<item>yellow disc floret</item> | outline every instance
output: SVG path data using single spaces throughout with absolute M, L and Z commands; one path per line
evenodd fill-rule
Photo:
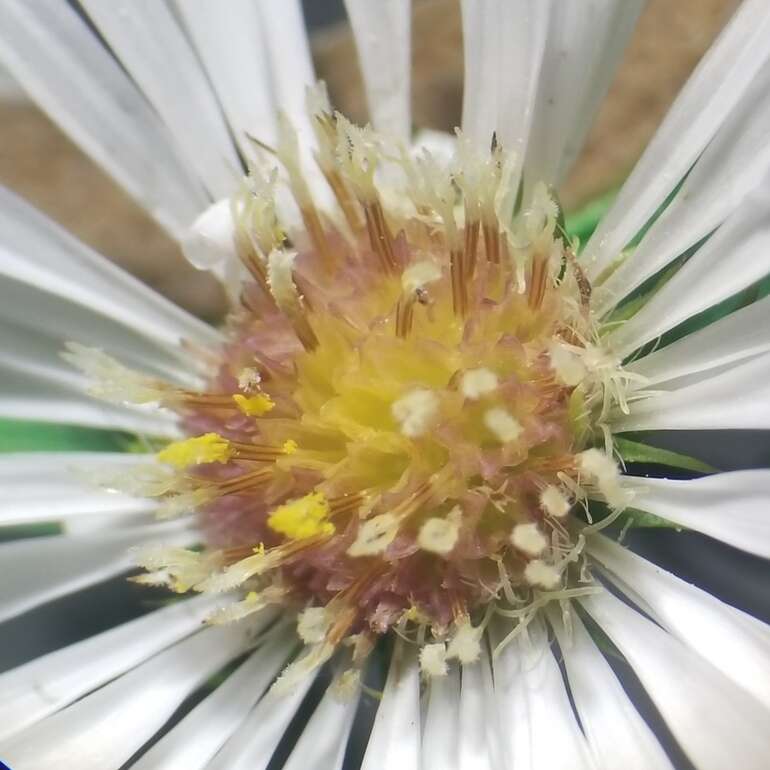
M 227 463 L 231 457 L 232 450 L 228 441 L 216 433 L 208 433 L 203 435 L 172 443 L 158 453 L 158 460 L 181 469 L 193 465 L 208 463 Z
M 269 527 L 275 531 L 293 540 L 298 540 L 321 535 L 331 535 L 336 531 L 333 523 L 329 521 L 330 507 L 326 498 L 321 492 L 315 492 L 280 506 L 271 513 L 267 522 Z

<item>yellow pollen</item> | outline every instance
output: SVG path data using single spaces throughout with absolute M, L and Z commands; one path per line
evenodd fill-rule
M 216 433 L 208 433 L 203 435 L 172 443 L 160 452 L 157 457 L 159 461 L 181 468 L 206 463 L 226 463 L 230 459 L 232 451 L 228 441 Z
M 240 411 L 249 416 L 261 416 L 270 411 L 274 408 L 275 404 L 270 396 L 264 393 L 260 393 L 253 396 L 246 396 L 239 394 L 233 395 L 233 399 Z
M 265 552 L 265 546 L 263 542 L 260 542 L 256 547 L 252 549 L 255 554 L 262 556 L 264 556 Z
M 282 445 L 282 449 L 285 455 L 290 455 L 296 453 L 298 446 L 297 442 L 291 439 L 285 441 Z
M 293 540 L 298 540 L 320 535 L 332 535 L 335 531 L 335 526 L 328 520 L 330 512 L 329 504 L 325 496 L 318 491 L 278 507 L 268 518 L 268 526 L 275 531 L 284 535 Z

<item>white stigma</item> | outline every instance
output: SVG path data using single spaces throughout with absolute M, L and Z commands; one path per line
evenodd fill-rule
M 463 664 L 469 664 L 474 662 L 479 659 L 481 652 L 481 637 L 482 629 L 473 627 L 469 619 L 457 624 L 455 633 L 450 642 L 447 651 L 447 659 L 457 658 Z
M 461 392 L 468 399 L 475 400 L 496 390 L 498 386 L 498 379 L 495 373 L 486 368 L 471 369 L 464 373 L 461 382 Z
M 398 529 L 398 518 L 391 513 L 384 513 L 366 521 L 361 525 L 356 539 L 346 552 L 351 556 L 356 557 L 374 555 L 383 552 L 394 539 Z
M 394 418 L 399 424 L 403 434 L 410 438 L 415 438 L 425 433 L 432 419 L 438 410 L 439 404 L 438 396 L 430 390 L 424 389 L 416 389 L 408 393 L 392 404 L 391 411 Z
M 552 367 L 560 381 L 569 386 L 576 386 L 582 382 L 587 373 L 586 368 L 579 356 L 575 354 L 559 343 L 553 342 L 549 348 L 549 355 Z
M 560 584 L 561 578 L 559 571 L 554 567 L 539 559 L 534 559 L 528 563 L 524 571 L 524 576 L 528 584 L 550 590 L 555 588 Z
M 513 529 L 511 536 L 511 543 L 518 549 L 531 556 L 537 556 L 545 550 L 548 544 L 548 540 L 535 523 L 528 523 L 524 524 L 517 524 Z
M 419 658 L 420 667 L 423 674 L 428 677 L 443 676 L 447 675 L 448 671 L 446 646 L 442 643 L 433 643 L 423 646 L 420 651 Z
M 332 620 L 324 607 L 310 607 L 299 613 L 297 625 L 297 631 L 300 638 L 307 644 L 313 644 L 321 642 L 325 637 Z
M 500 442 L 505 443 L 514 441 L 519 437 L 523 430 L 521 424 L 503 408 L 498 407 L 488 410 L 484 415 L 484 423 L 489 430 L 493 433 Z
M 459 525 L 462 515 L 461 509 L 457 505 L 445 518 L 433 517 L 426 520 L 419 531 L 417 541 L 419 546 L 424 550 L 439 554 L 447 554 L 452 551 L 458 539 L 459 533 Z
M 570 501 L 561 490 L 559 487 L 552 485 L 547 485 L 540 495 L 540 503 L 543 510 L 549 515 L 556 518 L 562 518 L 569 513 L 571 506 Z

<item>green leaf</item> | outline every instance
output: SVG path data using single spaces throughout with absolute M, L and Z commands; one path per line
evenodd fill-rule
M 614 441 L 616 449 L 624 461 L 628 463 L 643 463 L 660 465 L 702 473 L 716 473 L 717 469 L 696 458 L 676 452 L 663 449 L 622 437 L 615 437 Z
M 585 243 L 597 227 L 599 222 L 611 206 L 617 194 L 617 190 L 612 190 L 592 200 L 576 211 L 566 215 L 564 221 L 564 227 L 568 235 L 572 238 L 578 238 L 581 243 Z
M 111 431 L 64 425 L 3 419 L 0 423 L 0 452 L 84 451 L 124 451 L 132 438 L 127 434 Z
M 0 527 L 0 543 L 13 541 L 18 539 L 56 535 L 62 533 L 62 528 L 57 522 L 44 522 L 42 523 L 17 525 Z

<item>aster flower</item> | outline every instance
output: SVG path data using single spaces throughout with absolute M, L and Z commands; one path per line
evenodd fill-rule
M 154 587 L 163 607 L 0 675 L 0 758 L 14 768 L 153 768 L 339 767 L 361 755 L 364 768 L 670 768 L 677 748 L 699 769 L 764 768 L 770 749 L 770 634 L 761 622 L 624 548 L 617 529 L 648 523 L 692 529 L 754 556 L 770 557 L 765 508 L 770 495 L 768 470 L 712 473 L 702 462 L 648 445 L 648 431 L 769 428 L 770 325 L 761 281 L 766 277 L 770 10 L 764 0 L 746 0 L 700 64 L 591 240 L 580 245 L 566 233 L 557 189 L 581 145 L 642 2 L 463 2 L 466 72 L 462 130 L 437 147 L 411 144 L 409 102 L 409 3 L 348 0 L 374 126 L 359 128 L 334 111 L 312 72 L 299 5 L 289 2 L 82 2 L 83 18 L 66 3 L 6 0 L 0 56 L 43 107 L 181 243 L 192 262 L 217 274 L 231 293 L 232 311 L 221 330 L 198 321 L 111 265 L 6 191 L 0 195 L 2 416 L 118 430 L 136 435 L 133 451 L 12 454 L 1 457 L 0 525 L 58 521 L 60 533 L 1 545 L 0 619 L 6 620 L 141 565 L 131 580 Z M 688 480 L 633 475 L 639 461 L 694 471 Z M 641 715 L 647 698 L 674 739 L 665 748 Z M 625 662 L 642 687 L 629 695 L 614 671 Z M 170 725 L 175 710 L 195 691 L 206 696 Z

